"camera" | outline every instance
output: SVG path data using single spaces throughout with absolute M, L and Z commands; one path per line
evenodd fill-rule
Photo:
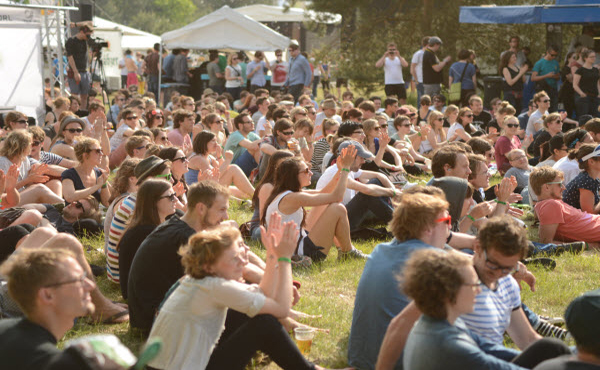
M 99 51 L 103 48 L 108 48 L 109 46 L 109 42 L 100 38 L 96 37 L 90 37 L 88 43 L 90 47 L 93 51 Z

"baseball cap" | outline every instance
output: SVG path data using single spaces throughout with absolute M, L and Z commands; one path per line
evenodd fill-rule
M 576 298 L 570 303 L 565 312 L 565 322 L 569 331 L 578 345 L 589 346 L 598 346 L 600 343 L 600 321 L 596 319 L 600 314 L 600 288 L 586 293 Z
M 338 150 L 338 154 L 341 153 L 342 149 L 343 149 L 352 145 L 356 148 L 357 152 L 357 155 L 367 160 L 371 160 L 375 158 L 375 156 L 370 152 L 364 149 L 364 147 L 358 142 L 354 140 L 348 140 L 339 145 Z
M 437 36 L 433 36 L 429 38 L 429 40 L 428 44 L 431 46 L 435 45 L 436 44 L 442 44 L 442 40 L 438 37 Z
M 594 151 L 587 155 L 580 159 L 582 160 L 579 161 L 584 162 L 592 158 L 599 157 L 600 157 L 600 145 L 599 145 L 595 147 Z

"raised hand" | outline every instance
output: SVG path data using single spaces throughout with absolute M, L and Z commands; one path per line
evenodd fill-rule
M 387 130 L 380 130 L 381 134 L 379 139 L 380 143 L 380 146 L 386 146 L 390 143 L 391 139 Z
M 261 225 L 261 235 L 265 235 L 262 239 L 263 243 L 268 254 L 276 255 L 275 249 L 280 242 L 283 235 L 283 227 L 281 223 L 281 217 L 278 212 L 274 212 L 269 215 L 269 219 L 268 224 L 269 226 L 267 230 Z
M 357 154 L 357 150 L 354 145 L 350 145 L 342 150 L 337 160 L 338 166 L 340 170 L 343 168 L 349 169 L 354 162 L 355 158 Z
M 31 168 L 27 177 L 29 183 L 44 183 L 48 181 L 49 177 L 44 175 L 44 172 L 47 170 L 48 166 L 47 164 L 34 164 Z
M 9 169 L 5 176 L 5 190 L 12 189 L 16 188 L 16 185 L 18 181 L 19 171 L 18 172 L 18 167 L 16 164 L 12 164 L 9 168 Z
M 215 153 L 215 158 L 216 156 L 217 160 L 219 160 L 223 152 L 223 150 L 220 145 L 217 145 L 216 148 Z
M 510 196 L 513 192 L 514 188 L 512 182 L 510 178 L 503 178 L 500 183 L 495 187 L 494 191 L 498 200 L 504 202 L 508 202 Z
M 97 177 L 96 182 L 97 185 L 102 185 L 107 182 L 109 176 L 109 172 L 105 170 L 101 169 L 99 170 L 102 172 L 101 176 Z
M 173 186 L 173 189 L 177 196 L 179 197 L 185 194 L 185 189 L 183 183 L 184 182 L 178 182 L 177 184 Z
M 230 162 L 233 160 L 234 153 L 233 152 L 228 150 L 223 153 L 223 157 Z

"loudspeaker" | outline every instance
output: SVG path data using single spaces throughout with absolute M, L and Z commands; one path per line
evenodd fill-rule
M 72 22 L 87 21 L 93 21 L 95 11 L 94 4 L 91 0 L 79 0 L 79 11 L 70 11 L 70 18 Z

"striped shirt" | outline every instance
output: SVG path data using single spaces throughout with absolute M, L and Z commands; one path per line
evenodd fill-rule
M 510 320 L 512 312 L 521 307 L 520 288 L 513 276 L 509 275 L 498 280 L 497 289 L 493 291 L 483 284 L 481 293 L 477 295 L 473 313 L 467 314 L 461 316 L 468 328 L 476 334 L 497 344 L 503 344 L 503 336 L 510 324 Z
M 327 142 L 326 138 L 323 138 L 314 143 L 313 155 L 311 159 L 311 163 L 313 171 L 317 170 L 316 171 L 320 172 L 323 159 L 326 153 L 330 151 L 330 147 L 328 142 Z
M 135 208 L 136 200 L 136 194 L 129 194 L 123 201 L 116 212 L 115 212 L 111 222 L 108 238 L 107 255 L 107 273 L 108 279 L 118 284 L 120 282 L 119 277 L 119 252 L 117 247 L 122 237 L 125 232 Z

